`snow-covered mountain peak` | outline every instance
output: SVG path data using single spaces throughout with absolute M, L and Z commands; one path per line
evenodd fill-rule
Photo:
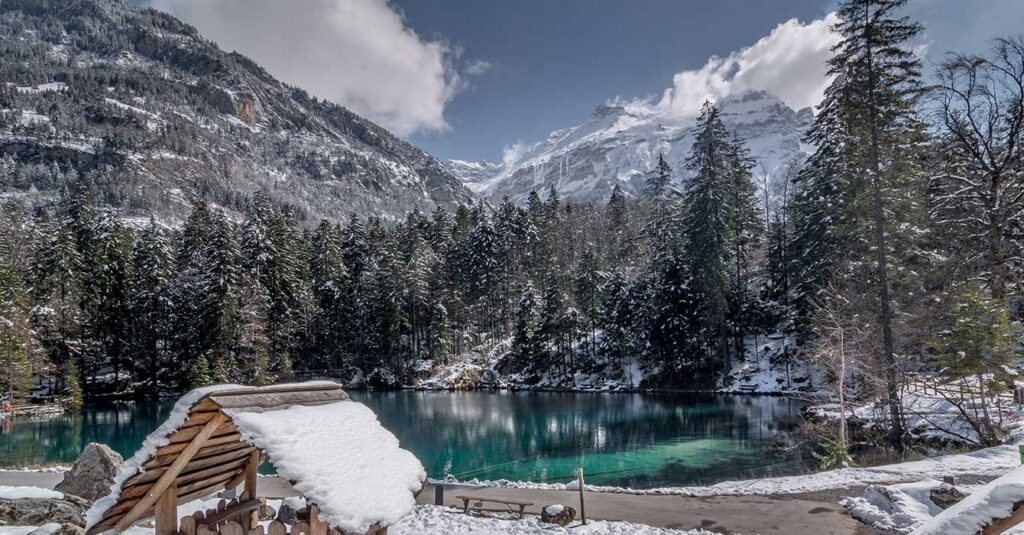
M 655 165 L 661 153 L 676 171 L 677 181 L 682 179 L 693 139 L 694 117 L 679 116 L 666 108 L 650 102 L 613 100 L 597 107 L 586 122 L 574 127 L 554 131 L 543 141 L 526 147 L 501 164 L 449 161 L 451 171 L 479 195 L 496 203 L 506 196 L 523 203 L 531 190 L 543 191 L 553 186 L 565 197 L 580 201 L 604 201 L 616 183 L 628 193 L 639 194 L 646 175 Z M 802 152 L 800 139 L 813 117 L 809 109 L 796 111 L 766 91 L 750 90 L 723 98 L 718 103 L 724 123 L 744 139 L 758 163 L 757 170 L 775 173 Z

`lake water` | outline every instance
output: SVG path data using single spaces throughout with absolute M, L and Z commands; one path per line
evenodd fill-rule
M 423 462 L 430 477 L 454 476 L 461 480 L 476 478 L 566 482 L 572 480 L 575 468 L 582 466 L 588 483 L 643 488 L 711 483 L 724 480 L 800 473 L 806 463 L 795 455 L 777 453 L 771 444 L 782 435 L 780 420 L 800 413 L 801 401 L 775 397 L 656 394 L 617 394 L 490 392 L 354 392 L 350 395 L 373 409 L 386 427 Z M 163 419 L 172 405 L 168 402 L 88 404 L 79 414 L 0 421 L 0 466 L 21 466 L 56 462 L 70 464 L 88 442 L 104 442 L 127 457 Z

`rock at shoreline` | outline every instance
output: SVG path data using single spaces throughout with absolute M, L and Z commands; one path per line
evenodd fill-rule
M 82 514 L 89 505 L 86 500 L 72 495 L 67 495 L 62 499 L 31 498 L 9 499 L 0 499 L 0 524 L 17 525 L 40 525 L 52 523 L 84 526 L 85 522 Z
M 575 509 L 569 506 L 559 505 L 550 505 L 542 508 L 540 518 L 541 522 L 563 526 L 570 524 L 575 518 L 576 513 Z
M 54 490 L 83 498 L 92 502 L 108 494 L 114 477 L 118 468 L 123 461 L 122 456 L 105 445 L 97 443 L 90 443 L 84 449 L 74 464 L 70 471 L 66 472 L 63 481 L 56 486 Z

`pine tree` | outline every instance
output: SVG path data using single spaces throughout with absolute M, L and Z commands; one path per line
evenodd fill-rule
M 171 254 L 164 238 L 155 221 L 151 219 L 148 227 L 142 231 L 133 248 L 133 274 L 131 284 L 130 321 L 133 347 L 131 352 L 134 365 L 134 377 L 150 384 L 149 392 L 155 394 L 164 369 L 169 366 L 172 356 L 170 352 L 173 336 L 173 324 L 169 321 L 174 304 L 171 283 Z
M 11 228 L 0 237 L 0 397 L 11 403 L 17 396 L 23 395 L 31 383 L 32 365 L 30 357 L 30 346 L 34 344 L 34 338 L 27 314 L 28 298 L 22 282 L 22 275 L 18 271 L 16 263 L 13 239 L 17 229 Z
M 991 413 L 987 402 L 979 403 L 975 400 L 987 400 L 1005 391 L 1007 384 L 1012 384 L 1014 375 L 1009 372 L 1012 362 L 1018 355 L 1019 335 L 1014 332 L 1020 327 L 1010 322 L 1002 300 L 991 298 L 975 288 L 966 288 L 958 293 L 952 303 L 945 322 L 949 327 L 938 334 L 932 344 L 933 351 L 929 363 L 941 370 L 944 398 L 955 404 L 975 432 L 981 445 L 987 447 L 1001 444 L 1004 437 L 998 421 L 1002 419 L 1001 415 Z
M 538 321 L 536 299 L 532 285 L 528 281 L 524 286 L 517 306 L 515 327 L 513 332 L 512 347 L 511 352 L 515 360 L 518 369 L 523 370 L 532 368 L 542 353 L 542 348 L 537 330 Z
M 890 444 L 902 452 L 904 436 L 899 388 L 900 372 L 895 354 L 891 268 L 893 213 L 903 214 L 896 204 L 905 199 L 907 184 L 914 179 L 910 148 L 920 127 L 915 116 L 915 100 L 919 90 L 920 64 L 907 43 L 920 32 L 920 26 L 894 13 L 905 4 L 906 0 L 845 0 L 837 11 L 839 21 L 834 28 L 842 37 L 829 64 L 835 78 L 826 91 L 826 98 L 814 123 L 820 137 L 833 138 L 816 160 L 833 173 L 838 172 L 847 196 L 847 223 L 855 223 L 855 235 L 869 234 L 858 261 L 869 261 L 872 268 L 867 284 L 879 298 L 880 364 L 885 375 L 885 388 L 890 420 Z M 829 226 L 829 220 L 818 222 Z
M 39 249 L 35 252 L 31 276 L 31 293 L 35 305 L 32 310 L 31 320 L 50 359 L 60 371 L 61 383 L 58 388 L 69 388 L 67 370 L 74 369 L 76 386 L 78 381 L 77 372 L 73 360 L 80 353 L 82 329 L 82 314 L 80 305 L 82 292 L 81 282 L 82 264 L 74 234 L 70 226 L 65 223 L 50 223 L 42 225 Z
M 655 168 L 648 176 L 645 183 L 644 192 L 644 197 L 648 201 L 658 205 L 663 205 L 673 200 L 673 191 L 671 181 L 672 169 L 666 161 L 663 154 L 659 153 L 658 158 L 658 162 Z
M 732 216 L 729 198 L 732 170 L 730 138 L 720 118 L 718 109 L 712 103 L 705 103 L 698 119 L 694 145 L 686 165 L 693 175 L 687 183 L 684 195 L 684 212 L 681 217 L 684 242 L 682 263 L 689 274 L 687 285 L 694 301 L 699 320 L 696 333 L 704 358 L 714 362 L 714 368 L 728 375 L 731 365 L 727 319 L 729 287 L 729 259 L 732 249 L 729 222 Z M 679 286 L 677 280 L 668 280 L 664 284 Z M 680 324 L 671 326 L 675 331 L 682 327 L 681 319 Z M 671 266 L 677 270 L 683 266 Z
M 755 256 L 759 249 L 763 230 L 762 216 L 756 202 L 756 189 L 752 180 L 752 170 L 754 163 L 742 141 L 735 135 L 726 147 L 727 180 L 725 198 L 728 213 L 727 222 L 727 238 L 730 243 L 730 287 L 728 299 L 729 316 L 734 343 L 732 350 L 738 357 L 745 354 L 745 339 L 757 315 L 757 303 L 751 292 L 755 275 Z

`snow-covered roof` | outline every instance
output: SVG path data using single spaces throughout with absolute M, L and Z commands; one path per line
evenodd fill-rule
M 94 534 L 114 529 L 144 497 L 186 447 L 198 436 L 206 437 L 176 478 L 179 503 L 207 496 L 225 488 L 234 488 L 241 480 L 247 458 L 255 451 L 263 451 L 280 476 L 292 482 L 295 490 L 320 509 L 319 517 L 328 525 L 349 532 L 367 532 L 371 526 L 388 526 L 412 511 L 426 475 L 421 463 L 409 452 L 400 448 L 397 438 L 381 426 L 372 410 L 350 399 L 337 383 L 321 381 L 256 388 L 236 385 L 221 385 L 193 390 L 178 400 L 167 420 L 145 439 L 139 450 L 119 467 L 109 495 L 96 502 L 86 513 L 87 533 Z M 138 517 L 128 516 L 132 523 L 152 515 L 151 508 Z
M 979 533 L 985 528 L 1013 515 L 1018 503 L 1024 501 L 1024 466 L 1015 469 L 989 483 L 934 517 L 914 531 L 911 535 L 943 535 L 963 533 L 968 534 Z M 1002 533 L 1000 530 L 993 533 Z

